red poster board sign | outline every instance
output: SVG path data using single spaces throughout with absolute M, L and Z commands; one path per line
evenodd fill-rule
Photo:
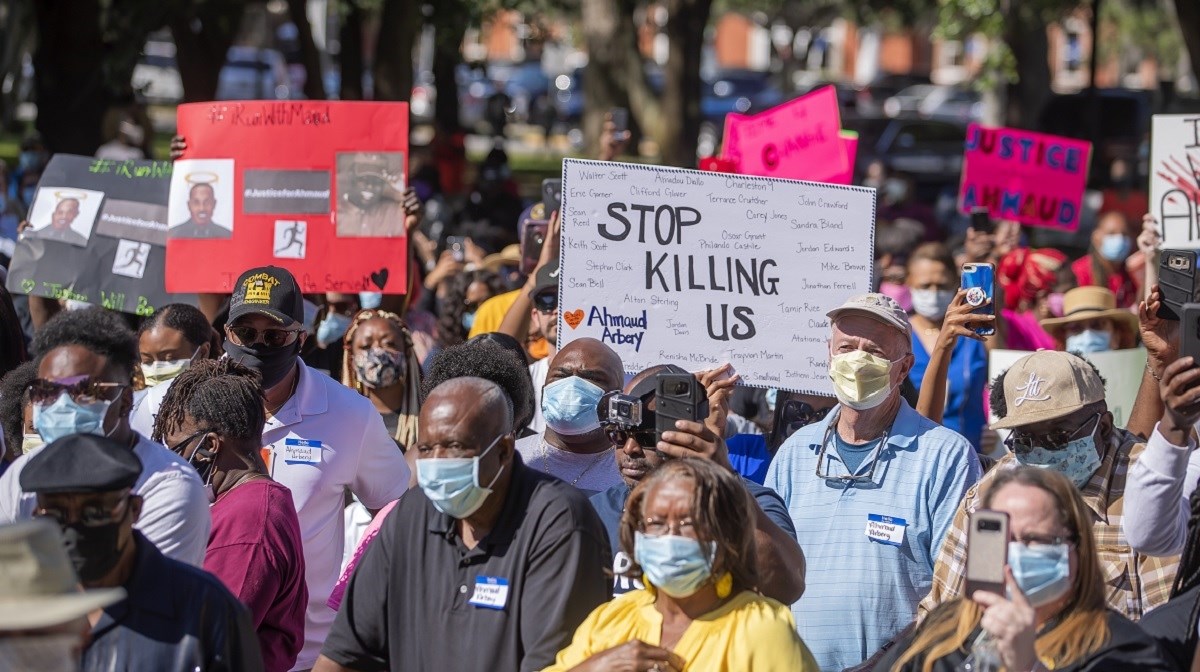
M 407 247 L 401 203 L 407 168 L 408 140 L 408 106 L 404 103 L 297 101 L 223 101 L 181 105 L 178 109 L 178 130 L 187 141 L 187 152 L 175 163 L 171 187 L 167 237 L 166 286 L 169 292 L 232 292 L 235 280 L 245 269 L 266 265 L 282 266 L 294 274 L 305 293 L 366 291 L 403 294 L 407 275 Z
M 736 162 L 740 174 L 826 182 L 836 181 L 853 169 L 853 162 L 841 137 L 840 111 L 834 87 L 828 86 L 755 115 L 730 114 L 726 116 L 722 157 Z
M 1078 227 L 1090 160 L 1091 142 L 1010 128 L 991 128 L 973 123 L 968 126 L 959 196 L 959 210 L 967 215 L 976 207 L 986 207 L 992 218 L 1012 220 L 1031 226 L 1073 231 Z

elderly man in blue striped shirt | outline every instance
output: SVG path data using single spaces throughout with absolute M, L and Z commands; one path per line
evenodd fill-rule
M 913 364 L 910 326 L 906 314 L 894 300 L 879 293 L 856 296 L 828 314 L 832 324 L 829 371 L 839 403 L 823 421 L 801 428 L 781 446 L 769 469 L 765 484 L 778 492 L 787 504 L 808 562 L 806 594 L 792 606 L 799 632 L 823 670 L 841 670 L 861 664 L 913 620 L 918 603 L 930 590 L 935 558 L 965 491 L 981 477 L 980 464 L 968 440 L 920 415 L 901 398 L 899 388 Z

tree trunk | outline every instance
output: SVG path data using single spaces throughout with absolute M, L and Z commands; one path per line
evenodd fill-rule
M 671 0 L 668 4 L 668 17 L 666 30 L 669 41 L 669 54 L 666 68 L 662 115 L 677 132 L 665 135 L 661 145 L 661 153 L 666 164 L 693 169 L 696 164 L 697 145 L 701 122 L 700 103 L 701 85 L 700 70 L 705 28 L 708 22 L 712 0 Z
M 415 0 L 385 0 L 382 10 L 374 62 L 374 99 L 382 101 L 406 101 L 410 100 L 413 83 L 413 54 L 416 34 L 420 24 L 419 2 Z
M 589 57 L 588 65 L 584 74 L 585 105 L 583 127 L 590 153 L 595 156 L 605 114 L 614 106 L 625 106 L 640 129 L 651 137 L 661 146 L 668 129 L 673 127 L 663 116 L 659 98 L 649 85 L 637 41 L 637 32 L 633 19 L 636 4 L 635 0 L 583 0 L 581 4 L 583 29 Z
M 1051 94 L 1051 76 L 1048 57 L 1049 49 L 1046 23 L 1038 16 L 1036 11 L 1016 5 L 1012 13 L 1005 39 L 1014 56 L 1018 79 L 1010 99 L 1007 124 L 1019 128 L 1034 129 L 1038 123 L 1038 116 Z
M 304 94 L 307 99 L 314 100 L 322 100 L 326 98 L 323 82 L 320 54 L 315 44 L 311 25 L 307 15 L 305 0 L 287 0 L 289 17 L 298 30 L 298 41 L 300 46 L 302 63 L 306 74 L 304 86 Z
M 1200 3 L 1195 0 L 1175 0 L 1176 17 L 1189 55 L 1189 59 L 1193 78 L 1200 83 Z
M 460 0 L 441 0 L 435 4 L 432 19 L 434 27 L 434 51 L 432 69 L 436 90 L 434 114 L 434 125 L 439 133 L 454 134 L 462 130 L 456 71 L 457 66 L 461 63 L 461 48 L 468 25 L 469 13 Z
M 340 86 L 339 97 L 343 100 L 363 100 L 363 88 L 364 61 L 363 52 L 363 12 L 357 1 L 351 0 L 343 4 L 346 9 L 342 19 L 339 36 L 340 49 L 339 53 L 340 69 Z
M 237 33 L 243 12 L 240 2 L 226 2 L 207 2 L 202 5 L 199 12 L 193 15 L 178 15 L 168 23 L 176 46 L 176 59 L 182 82 L 184 103 L 215 100 L 220 72 L 224 64 L 227 52 Z
M 104 47 L 101 26 L 101 9 L 99 0 L 40 0 L 33 3 L 38 37 L 33 57 L 35 72 L 35 92 L 38 109 L 36 125 L 49 151 L 91 155 L 102 143 L 102 123 L 111 99 L 104 87 Z

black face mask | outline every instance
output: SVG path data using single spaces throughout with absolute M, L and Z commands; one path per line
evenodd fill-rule
M 274 387 L 285 378 L 295 364 L 300 350 L 301 343 L 297 337 L 296 343 L 278 348 L 270 348 L 261 344 L 250 347 L 235 344 L 230 340 L 225 341 L 224 350 L 232 359 L 259 372 L 262 378 L 262 385 L 264 390 Z
M 93 582 L 105 577 L 115 566 L 121 557 L 121 551 L 118 547 L 120 531 L 125 519 L 123 515 L 121 520 L 94 527 L 83 526 L 80 522 L 62 527 L 65 550 L 82 582 Z

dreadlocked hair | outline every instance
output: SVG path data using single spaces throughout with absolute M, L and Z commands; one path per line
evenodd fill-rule
M 405 386 L 405 392 L 400 408 L 395 409 L 398 415 L 397 429 L 394 438 L 401 446 L 407 447 L 415 444 L 417 440 L 421 385 L 421 368 L 412 341 L 411 333 L 400 316 L 392 312 L 375 309 L 358 311 L 344 337 L 346 346 L 343 352 L 342 373 L 342 384 L 364 396 L 368 395 L 366 388 L 359 379 L 353 358 L 356 347 L 354 341 L 358 328 L 363 324 L 372 320 L 382 320 L 388 323 L 402 338 L 405 360 L 405 379 L 397 383 Z
M 1189 515 L 1186 542 L 1180 560 L 1170 598 L 1174 599 L 1200 585 L 1200 487 L 1189 496 Z M 1200 619 L 1200 599 L 1197 599 L 1191 609 L 1186 632 L 1195 632 Z
M 265 420 L 265 414 L 260 374 L 228 357 L 217 360 L 204 360 L 194 363 L 175 379 L 168 390 L 154 423 L 152 439 L 161 443 L 167 434 L 181 426 L 189 415 L 202 428 L 215 432 L 221 437 L 260 444 Z

